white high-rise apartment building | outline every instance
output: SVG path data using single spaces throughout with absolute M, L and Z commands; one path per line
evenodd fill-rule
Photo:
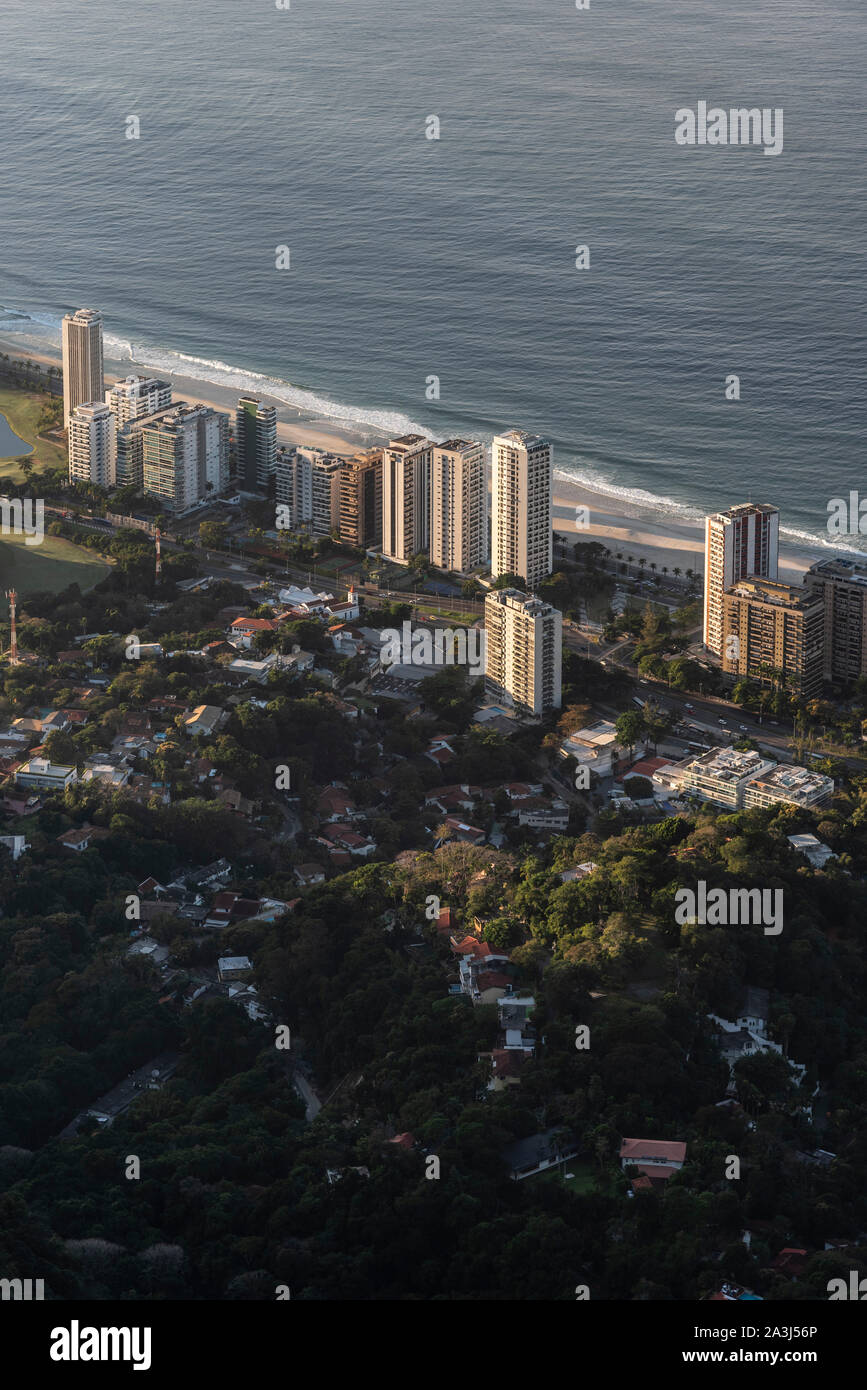
M 487 557 L 487 485 L 484 447 L 478 442 L 453 439 L 432 447 L 430 479 L 430 560 L 437 568 L 457 572 L 468 572 L 481 565 Z
M 311 446 L 299 446 L 291 452 L 279 451 L 275 460 L 275 494 L 277 503 L 289 507 L 292 529 L 308 528 L 313 535 L 327 535 L 339 528 L 340 474 L 345 461 L 340 457 Z
M 143 440 L 143 479 L 144 491 L 160 498 L 168 510 L 182 512 L 211 496 L 216 497 L 228 484 L 228 415 L 205 406 L 191 406 L 181 401 L 154 417 L 145 418 L 140 424 Z
M 562 706 L 562 614 L 543 600 L 514 589 L 489 591 L 485 603 L 486 662 L 486 690 L 489 695 L 521 711 L 538 717 Z
M 492 446 L 492 524 L 491 571 L 494 579 L 506 574 L 513 574 L 524 580 L 531 592 L 552 571 L 553 553 L 552 515 L 553 499 L 553 449 L 548 441 L 518 429 L 513 429 L 494 438 Z
M 391 440 L 383 452 L 382 483 L 383 530 L 382 543 L 383 555 L 396 562 L 407 563 L 419 552 L 427 552 L 429 547 L 430 499 L 430 472 L 433 443 L 421 435 L 410 434 Z
M 98 310 L 80 309 L 74 313 L 65 315 L 62 321 L 62 358 L 64 405 L 64 427 L 68 428 L 71 415 L 77 405 L 104 401 L 102 317 Z
M 275 459 L 275 495 L 277 506 L 288 507 L 291 526 L 294 531 L 312 523 L 312 462 L 310 458 L 302 456 L 310 450 L 297 449 L 291 450 L 279 449 Z
M 102 401 L 79 403 L 74 409 L 68 423 L 69 457 L 69 482 L 90 482 L 106 488 L 114 488 L 116 481 L 116 422 L 108 406 Z
M 737 505 L 727 510 L 707 516 L 705 530 L 705 574 L 703 640 L 709 651 L 722 657 L 724 599 L 725 591 L 740 581 L 754 576 L 776 581 L 778 572 L 779 512 L 773 505 L 748 503 Z
M 105 400 L 115 417 L 118 428 L 135 420 L 155 414 L 171 405 L 172 397 L 172 383 L 138 375 L 132 375 L 117 382 L 105 391 Z

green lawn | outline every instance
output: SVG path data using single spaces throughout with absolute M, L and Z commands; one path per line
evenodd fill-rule
M 589 1160 L 574 1159 L 567 1162 L 556 1170 L 547 1170 L 525 1181 L 538 1182 L 542 1181 L 555 1182 L 571 1191 L 574 1195 L 584 1195 L 595 1190 L 599 1172 Z M 571 1178 L 566 1177 L 567 1172 L 573 1174 Z
M 16 434 L 33 446 L 34 473 L 46 468 L 65 467 L 67 462 L 66 450 L 63 446 L 50 440 L 37 437 L 37 424 L 44 402 L 53 398 L 39 392 L 17 388 L 4 381 L 0 381 L 0 410 Z M 0 479 L 7 477 L 19 482 L 23 476 L 12 458 L 0 459 Z
M 82 590 L 90 589 L 108 572 L 109 566 L 96 554 L 60 537 L 46 535 L 40 545 L 27 546 L 23 537 L 7 536 L 0 538 L 0 593 L 13 586 L 23 596 L 36 591 L 60 592 L 72 583 L 77 583 Z

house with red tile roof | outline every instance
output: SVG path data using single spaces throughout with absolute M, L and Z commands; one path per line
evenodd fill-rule
M 345 788 L 332 784 L 323 789 L 317 801 L 317 812 L 323 823 L 343 822 L 363 817 L 363 813 L 358 812 L 357 808 Z
M 323 826 L 322 834 L 317 838 L 329 849 L 333 847 L 348 851 L 352 856 L 367 858 L 376 851 L 376 843 L 372 840 L 356 831 L 351 825 L 339 822 Z
M 484 830 L 469 824 L 452 815 L 446 815 L 443 823 L 449 833 L 438 842 L 445 843 L 449 840 L 454 840 L 475 845 L 480 845 L 485 841 L 486 835 Z
M 447 739 L 438 738 L 431 741 L 424 755 L 439 766 L 443 767 L 455 760 L 456 756 L 455 750 Z
M 637 1138 L 623 1138 L 619 1153 L 622 1169 L 637 1167 L 642 1175 L 654 1181 L 666 1181 L 685 1164 L 687 1144 L 681 1141 L 655 1141 Z
M 229 626 L 227 633 L 234 645 L 249 649 L 257 636 L 263 633 L 274 633 L 278 631 L 278 625 L 276 621 L 270 619 L 243 617 L 238 617 Z

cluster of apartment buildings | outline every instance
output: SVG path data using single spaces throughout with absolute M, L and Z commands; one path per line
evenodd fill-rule
M 810 698 L 819 695 L 824 683 L 846 685 L 867 674 L 867 563 L 852 557 L 834 557 L 817 562 L 806 573 L 800 586 L 781 582 L 778 577 L 779 510 L 772 505 L 746 503 L 706 517 L 705 551 L 704 644 L 720 659 L 722 670 L 734 678 L 747 677 L 765 685 L 783 683 L 793 695 Z
M 234 419 L 237 475 L 241 486 L 250 491 L 267 490 L 273 477 L 277 504 L 288 510 L 288 526 L 317 535 L 337 534 L 343 543 L 358 549 L 380 549 L 385 558 L 405 565 L 421 552 L 439 569 L 468 574 L 491 560 L 493 578 L 509 573 L 522 577 L 531 592 L 552 568 L 552 448 L 548 441 L 514 428 L 495 438 L 491 448 L 493 528 L 489 517 L 486 449 L 480 442 L 455 438 L 438 443 L 414 433 L 394 438 L 385 447 L 363 450 L 348 458 L 312 446 L 278 449 L 276 408 L 251 395 L 240 397 Z M 226 488 L 229 480 L 229 415 L 204 405 L 173 402 L 170 382 L 133 375 L 105 390 L 103 367 L 103 320 L 98 310 L 82 309 L 62 319 L 64 425 L 69 435 L 69 478 L 110 487 L 130 485 L 159 498 L 169 511 L 184 511 Z
M 549 441 L 514 428 L 495 438 L 491 446 L 493 522 L 488 515 L 487 451 L 481 442 L 456 438 L 437 443 L 416 433 L 392 438 L 385 447 L 365 450 L 347 459 L 310 446 L 276 452 L 270 465 L 276 479 L 276 500 L 289 508 L 292 526 L 320 534 L 337 533 L 341 541 L 354 547 L 380 550 L 386 559 L 406 565 L 418 554 L 426 554 L 435 567 L 455 573 L 470 573 L 490 561 L 493 578 L 509 573 L 523 578 L 531 592 L 552 568 L 552 449 Z M 268 480 L 260 475 L 258 481 L 261 487 Z
M 561 706 L 562 615 L 533 592 L 552 569 L 552 448 L 549 441 L 515 428 L 495 437 L 491 448 L 492 513 L 489 517 L 486 449 L 480 442 L 454 438 L 438 443 L 414 433 L 394 438 L 383 448 L 366 449 L 346 458 L 309 445 L 278 450 L 276 408 L 248 395 L 238 401 L 234 424 L 237 474 L 244 489 L 266 491 L 273 477 L 279 526 L 318 535 L 336 534 L 342 543 L 357 549 L 376 549 L 388 560 L 407 565 L 417 554 L 427 554 L 433 565 L 453 573 L 472 573 L 490 561 L 492 579 L 514 574 L 526 588 L 492 591 L 485 604 L 487 693 L 522 712 L 538 716 Z M 133 375 L 104 389 L 101 313 L 84 308 L 63 319 L 64 420 L 69 434 L 69 479 L 112 487 L 129 485 L 159 499 L 166 512 L 182 513 L 221 493 L 229 484 L 229 416 L 208 406 L 173 400 L 170 382 Z
M 741 750 L 725 747 L 712 749 L 704 754 L 661 769 L 660 775 L 670 787 L 716 805 L 732 809 L 762 808 L 783 802 L 802 808 L 815 807 L 829 802 L 834 792 L 834 780 L 827 775 L 803 767 L 777 763 L 756 750 Z

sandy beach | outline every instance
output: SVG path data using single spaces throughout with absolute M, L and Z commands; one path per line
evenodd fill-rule
M 700 577 L 704 568 L 704 532 L 702 523 L 665 519 L 665 511 L 624 503 L 555 472 L 554 487 L 553 529 L 570 539 L 596 539 L 616 553 L 657 564 L 657 571 L 679 569 L 685 573 L 689 568 Z M 388 437 L 366 426 L 354 429 L 350 424 L 310 413 L 261 392 L 254 393 L 276 407 L 278 442 L 284 446 L 310 445 L 342 456 L 386 442 Z M 128 360 L 105 359 L 105 378 L 107 385 L 133 374 L 157 375 L 172 381 L 174 400 L 205 404 L 219 411 L 234 413 L 239 393 L 238 388 L 206 382 Z M 784 581 L 800 585 L 805 571 L 822 554 L 788 544 L 781 542 L 779 576 Z M 45 364 L 58 365 L 61 359 L 59 347 L 55 353 L 10 338 L 0 340 L 0 351 L 17 358 L 27 357 Z M 576 527 L 576 510 L 584 506 L 590 515 L 586 526 Z

